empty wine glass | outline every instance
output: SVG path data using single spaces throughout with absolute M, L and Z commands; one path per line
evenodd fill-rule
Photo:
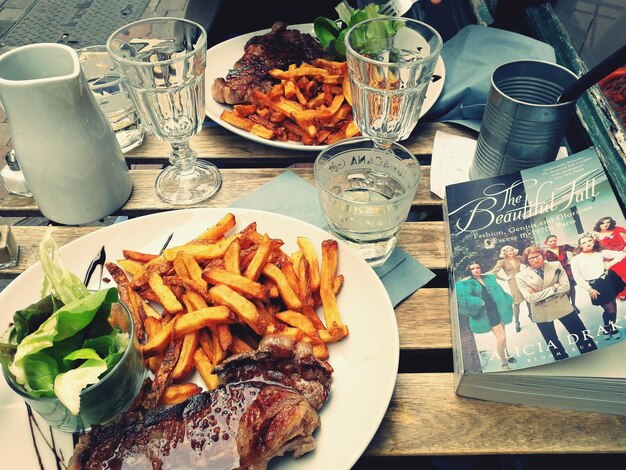
M 221 178 L 218 170 L 213 164 L 197 159 L 197 154 L 190 148 L 189 139 L 201 129 L 205 113 L 205 78 L 207 38 L 205 30 L 195 22 L 174 18 L 151 18 L 126 25 L 114 32 L 107 41 L 107 49 L 126 84 L 144 125 L 160 139 L 169 141 L 173 149 L 170 159 L 171 165 L 160 172 L 155 184 L 157 193 L 166 202 L 177 204 L 192 204 L 213 196 L 221 185 Z

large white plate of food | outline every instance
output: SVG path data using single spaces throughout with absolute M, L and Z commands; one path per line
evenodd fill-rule
M 189 377 L 182 376 L 177 382 L 195 384 L 204 392 L 170 396 L 146 414 L 120 423 L 107 424 L 100 433 L 83 435 L 77 448 L 84 462 L 95 456 L 120 464 L 125 457 L 132 466 L 153 468 L 148 454 L 164 463 L 163 468 L 225 468 L 267 460 L 277 448 L 290 448 L 283 457 L 272 458 L 268 468 L 349 469 L 363 453 L 382 421 L 394 389 L 399 357 L 399 342 L 395 313 L 381 281 L 362 259 L 323 230 L 295 219 L 262 211 L 239 209 L 188 209 L 148 215 L 107 227 L 73 241 L 59 250 L 66 269 L 82 278 L 93 258 L 105 248 L 107 262 L 124 268 L 129 281 L 117 283 L 123 301 L 123 289 L 134 291 L 135 309 L 143 302 L 158 313 L 163 328 L 174 322 L 168 342 L 175 341 L 179 324 L 196 307 L 189 292 L 193 291 L 215 308 L 228 303 L 225 286 L 230 286 L 264 312 L 251 315 L 233 299 L 229 326 L 233 339 L 221 360 L 222 384 L 209 393 L 204 369 L 192 368 Z M 66 466 L 74 452 L 73 434 L 51 429 L 36 413 L 29 414 L 23 400 L 0 379 L 0 453 L 5 468 L 57 468 Z M 252 444 L 269 436 L 250 435 L 250 430 L 230 429 L 231 448 L 225 447 L 224 431 L 205 425 L 219 412 L 227 422 L 250 422 L 250 415 L 263 418 L 263 407 L 259 413 L 258 398 L 238 409 L 211 409 L 205 420 L 188 414 L 208 405 L 197 398 L 252 379 L 249 372 L 263 382 L 274 382 L 292 394 L 280 413 L 306 408 L 306 419 L 299 419 L 296 427 L 285 426 L 272 434 L 275 444 L 268 453 Z M 40 299 L 43 271 L 38 262 L 13 281 L 0 295 L 0 324 L 4 330 L 12 320 L 14 312 Z M 256 340 L 266 345 L 289 336 L 288 347 L 303 346 L 284 370 L 277 366 L 272 347 L 255 351 Z M 179 313 L 163 313 L 159 301 L 160 286 L 151 282 L 155 271 L 184 306 Z M 205 292 L 194 287 L 192 266 L 182 275 L 175 266 L 178 256 L 186 264 L 195 260 L 208 284 Z M 318 331 L 298 332 L 312 302 L 322 325 Z M 250 272 L 263 288 L 258 295 L 253 284 L 239 284 L 221 273 L 239 269 L 243 276 Z M 101 279 L 98 270 L 89 287 L 113 287 L 120 278 L 105 269 Z M 195 348 L 210 359 L 215 355 L 206 350 L 202 338 L 217 340 L 217 334 L 207 322 Z M 183 443 L 171 437 L 168 431 L 179 415 L 184 422 L 173 425 L 185 428 Z M 158 338 L 144 323 L 144 356 Z M 166 359 L 154 365 L 154 385 Z M 319 268 L 319 295 L 315 290 L 314 264 Z M 147 271 L 152 292 L 138 280 Z M 234 449 L 245 449 L 247 461 L 240 461 Z M 294 299 L 279 272 L 284 274 L 296 295 Z M 142 308 L 143 317 L 134 322 L 143 322 L 153 314 Z M 281 381 L 287 369 L 292 372 L 289 384 Z M 155 258 L 172 232 L 168 248 Z M 236 244 L 240 255 L 234 256 L 228 248 Z M 190 276 L 185 282 L 173 281 L 177 276 Z M 291 405 L 294 393 L 299 397 L 297 407 Z M 247 413 L 247 406 L 257 406 L 256 413 Z M 114 449 L 135 449 L 119 455 Z M 270 378 L 257 372 L 270 369 Z M 264 324 L 262 336 L 253 332 Z M 314 389 L 315 401 L 307 394 Z M 293 459 L 292 452 L 305 454 Z M 243 348 L 240 357 L 232 352 Z
M 337 122 L 331 122 L 323 132 L 312 137 L 302 133 L 296 122 L 286 121 L 289 129 L 282 129 L 283 124 L 277 125 L 284 116 L 276 115 L 260 116 L 245 106 L 250 103 L 254 90 L 259 90 L 267 95 L 271 93 L 272 85 L 278 83 L 280 77 L 273 78 L 266 73 L 268 69 L 288 70 L 289 65 L 303 62 L 314 63 L 316 68 L 326 69 L 328 75 L 334 77 L 340 75 L 345 79 L 326 84 L 318 77 L 306 90 L 303 86 L 291 91 L 280 90 L 294 102 L 305 103 L 319 96 L 325 84 L 326 106 L 332 109 L 334 97 L 343 93 L 347 86 L 346 69 L 334 62 L 326 63 L 322 60 L 315 61 L 326 54 L 313 36 L 313 24 L 286 25 L 277 22 L 272 28 L 241 35 L 213 46 L 207 51 L 206 92 L 206 115 L 219 125 L 252 141 L 284 149 L 308 151 L 319 151 L 339 139 L 357 135 L 358 130 L 354 124 L 347 97 L 341 113 L 343 117 Z M 445 66 L 441 56 L 436 65 L 432 81 L 427 90 L 420 116 L 424 115 L 439 98 L 445 82 Z M 236 75 L 224 80 L 239 60 Z M 276 129 L 274 133 L 267 133 L 267 127 Z M 267 55 L 266 50 L 282 52 Z M 246 44 L 254 38 L 252 42 L 245 51 Z M 296 96 L 301 88 L 303 96 Z M 346 108 L 350 113 L 343 113 Z

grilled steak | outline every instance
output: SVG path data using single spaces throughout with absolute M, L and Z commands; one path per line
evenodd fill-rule
M 199 394 L 178 405 L 149 412 L 143 417 L 137 413 L 126 413 L 118 423 L 108 426 L 94 426 L 89 433 L 81 437 L 70 462 L 69 469 L 185 469 L 229 469 L 249 466 L 255 469 L 264 469 L 270 459 L 291 451 L 296 458 L 316 447 L 312 432 L 319 426 L 319 416 L 303 396 L 285 387 L 259 382 L 244 382 L 222 386 L 213 391 Z
M 316 447 L 312 432 L 320 425 L 317 411 L 329 396 L 333 369 L 328 363 L 320 361 L 313 355 L 311 346 L 305 343 L 294 345 L 293 341 L 285 337 L 266 337 L 261 342 L 258 349 L 231 357 L 214 369 L 223 384 L 218 389 L 196 395 L 179 405 L 147 412 L 131 411 L 121 416 L 116 423 L 105 426 L 94 426 L 89 433 L 81 437 L 70 462 L 70 469 L 113 469 L 134 468 L 140 469 L 208 468 L 215 470 L 245 467 L 264 469 L 270 459 L 291 451 L 296 458 Z M 149 390 L 150 382 L 143 387 Z M 136 404 L 144 401 L 138 397 Z
M 280 336 L 267 336 L 260 343 L 258 349 L 229 357 L 214 369 L 214 373 L 219 376 L 221 383 L 231 383 L 249 380 L 260 380 L 274 382 L 290 387 L 304 395 L 316 410 L 320 409 L 329 396 L 333 369 L 327 362 L 320 361 L 313 355 L 311 346 L 307 343 L 299 343 L 295 345 L 289 338 Z
M 326 56 L 322 47 L 311 35 L 301 33 L 295 30 L 288 30 L 283 22 L 276 22 L 269 33 L 251 38 L 244 47 L 244 55 L 234 65 L 225 78 L 217 78 L 212 86 L 212 96 L 217 102 L 231 104 L 241 103 L 250 101 L 252 90 L 256 89 L 263 92 L 269 91 L 274 81 L 268 74 L 269 70 L 274 68 L 285 69 L 291 64 L 299 65 L 303 62 L 307 62 Z

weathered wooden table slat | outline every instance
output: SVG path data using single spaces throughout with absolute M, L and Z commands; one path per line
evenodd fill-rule
M 210 158 L 218 167 L 233 166 L 240 167 L 244 165 L 281 166 L 287 166 L 295 163 L 312 162 L 317 154 L 313 151 L 297 151 L 278 148 L 244 139 L 218 126 L 204 127 L 201 132 L 192 138 L 191 146 L 201 158 Z M 430 159 L 435 134 L 439 129 L 452 134 L 463 136 L 474 136 L 473 132 L 465 128 L 447 124 L 426 122 L 420 124 L 409 138 L 402 143 L 418 157 Z M 168 145 L 154 139 L 147 139 L 144 143 L 127 155 L 127 162 L 132 163 L 167 163 L 171 149 Z
M 387 415 L 367 451 L 367 455 L 394 456 L 511 454 L 543 453 L 547 454 L 621 452 L 626 448 L 626 433 L 621 432 L 626 425 L 626 417 L 621 416 L 505 404 L 464 398 L 456 395 L 453 390 L 453 375 L 448 373 L 420 373 L 416 374 L 399 374 L 394 394 Z
M 313 168 L 293 168 L 289 169 L 277 168 L 268 169 L 259 168 L 255 169 L 221 169 L 223 182 L 220 190 L 212 199 L 186 207 L 226 207 L 274 178 L 287 171 L 291 171 L 314 186 Z M 131 216 L 136 216 L 158 211 L 173 210 L 179 208 L 161 200 L 157 195 L 154 189 L 154 183 L 160 169 L 135 169 L 131 171 L 133 182 L 133 191 L 129 199 L 119 213 Z M 34 199 L 8 194 L 0 204 L 0 215 L 8 215 L 35 216 L 40 215 L 39 209 Z M 420 185 L 413 202 L 414 207 L 441 207 L 441 200 L 430 192 L 430 166 L 423 166 Z

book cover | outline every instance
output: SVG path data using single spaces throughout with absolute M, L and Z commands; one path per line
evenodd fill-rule
M 520 370 L 573 358 L 615 345 L 626 339 L 626 303 L 620 300 L 626 276 L 626 247 L 626 235 L 619 240 L 626 221 L 594 148 L 578 154 L 518 173 L 447 186 L 444 207 L 446 221 L 448 262 L 450 274 L 450 301 L 456 371 L 458 375 Z M 598 222 L 610 219 L 613 231 L 611 242 L 598 228 Z

